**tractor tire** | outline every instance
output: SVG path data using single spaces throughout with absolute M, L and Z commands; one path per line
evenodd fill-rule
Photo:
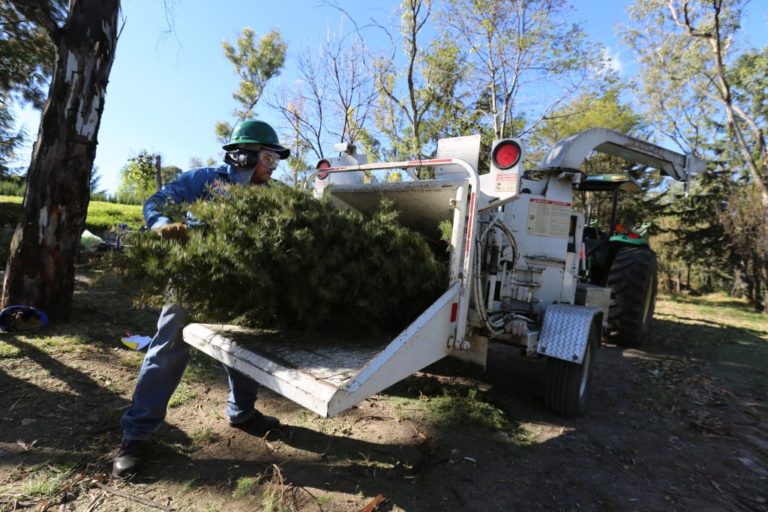
M 612 290 L 612 297 L 605 336 L 612 342 L 622 347 L 636 347 L 641 344 L 650 331 L 657 295 L 657 261 L 655 252 L 645 246 L 623 247 L 616 253 L 605 285 Z
M 581 364 L 566 361 L 550 357 L 546 358 L 545 369 L 545 377 L 544 400 L 546 408 L 559 415 L 570 418 L 582 415 L 586 412 L 589 386 L 591 379 L 591 372 L 595 356 L 600 340 L 600 327 L 594 322 L 591 327 L 583 359 Z

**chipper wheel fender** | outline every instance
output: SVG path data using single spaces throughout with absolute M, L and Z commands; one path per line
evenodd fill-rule
M 657 261 L 655 252 L 646 246 L 627 246 L 619 249 L 611 266 L 606 285 L 613 291 L 607 325 L 607 338 L 618 345 L 628 347 L 639 346 L 649 331 L 655 307 L 657 291 Z
M 550 357 L 546 358 L 545 370 L 544 402 L 548 409 L 564 417 L 574 417 L 582 415 L 586 412 L 588 393 L 594 359 L 600 342 L 600 327 L 594 321 L 591 326 L 583 358 L 581 364 Z

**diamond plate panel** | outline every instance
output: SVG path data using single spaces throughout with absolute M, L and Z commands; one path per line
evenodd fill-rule
M 537 353 L 570 362 L 581 364 L 585 351 L 593 318 L 601 310 L 597 308 L 564 304 L 554 304 L 547 307 L 541 334 L 537 348 Z

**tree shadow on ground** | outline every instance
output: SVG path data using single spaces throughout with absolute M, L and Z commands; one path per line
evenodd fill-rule
M 655 319 L 652 332 L 640 349 L 648 353 L 663 356 L 682 356 L 694 354 L 712 363 L 723 365 L 728 364 L 748 367 L 754 370 L 763 370 L 768 367 L 768 333 L 753 329 L 726 325 L 715 321 L 679 317 L 687 322 L 664 319 Z
M 0 389 L 5 390 L 0 399 L 0 409 L 4 412 L 3 427 L 0 431 L 0 442 L 27 447 L 34 441 L 31 451 L 25 448 L 12 455 L 6 454 L 0 461 L 2 465 L 17 464 L 22 460 L 28 464 L 54 459 L 61 464 L 104 463 L 104 449 L 113 450 L 120 438 L 120 416 L 130 402 L 110 387 L 109 376 L 103 375 L 98 379 L 82 370 L 63 363 L 35 344 L 35 337 L 24 340 L 17 336 L 5 334 L 1 340 L 19 351 L 9 363 L 7 357 L 3 366 L 14 366 L 12 375 L 9 368 L 0 367 Z M 23 445 L 16 442 L 24 439 Z
M 3 342 L 19 350 L 18 358 L 21 362 L 22 358 L 30 360 L 23 363 L 26 367 L 22 371 L 33 376 L 35 372 L 39 372 L 39 377 L 30 379 L 31 382 L 17 379 L 20 388 L 26 388 L 26 392 L 33 390 L 37 393 L 53 394 L 51 402 L 37 397 L 34 402 L 53 403 L 60 403 L 69 400 L 84 400 L 83 405 L 94 405 L 103 402 L 125 401 L 122 397 L 86 373 L 61 362 L 55 357 L 36 345 L 34 337 L 30 337 L 28 342 L 17 336 L 7 334 L 1 338 Z M 59 385 L 55 387 L 66 391 L 50 391 L 32 383 L 38 379 L 59 380 Z M 3 386 L 4 390 L 14 390 L 17 395 L 25 393 L 11 387 Z M 2 398 L 4 402 L 9 399 L 8 392 Z M 33 363 L 36 367 L 26 366 Z

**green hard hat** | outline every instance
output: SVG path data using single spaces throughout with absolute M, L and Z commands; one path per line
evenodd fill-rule
M 247 149 L 247 146 L 256 144 L 270 149 L 278 153 L 281 159 L 289 158 L 290 150 L 281 145 L 276 132 L 268 123 L 258 120 L 247 120 L 238 125 L 233 131 L 229 142 L 222 147 L 226 152 L 240 148 Z

